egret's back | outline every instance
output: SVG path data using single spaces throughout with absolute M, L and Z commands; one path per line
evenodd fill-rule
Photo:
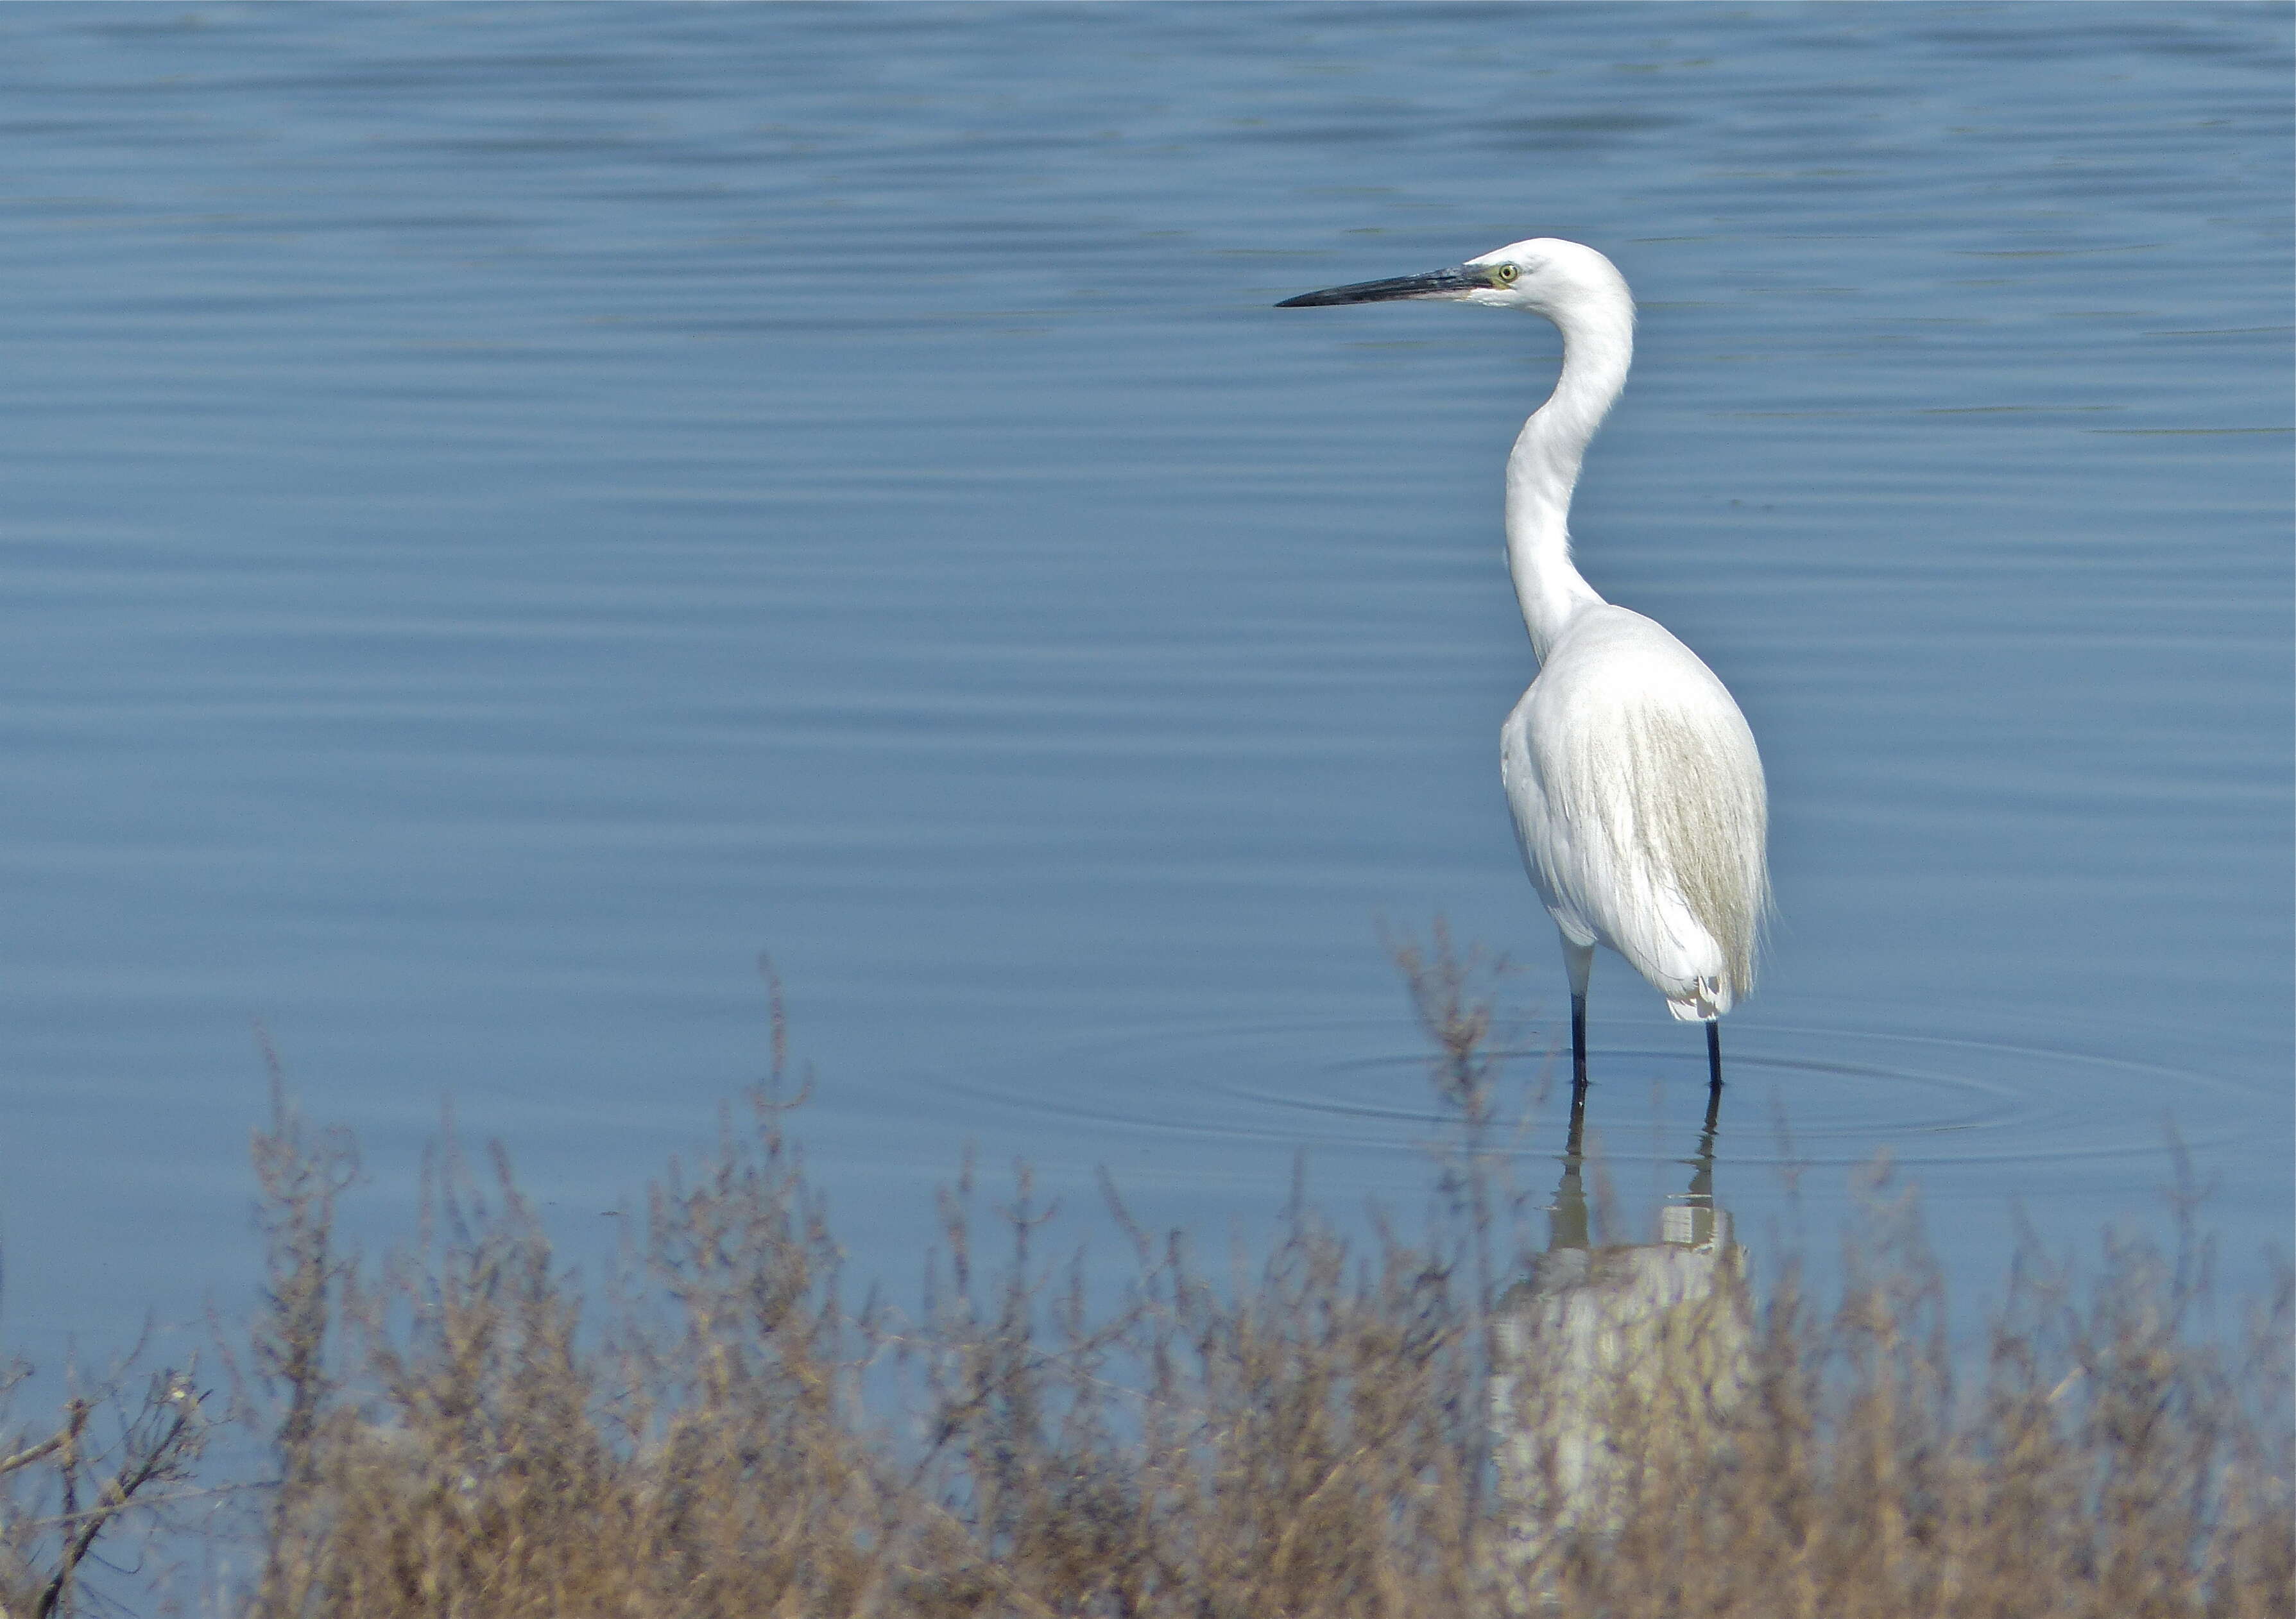
M 1766 862 L 1767 793 L 1752 734 L 1726 689 L 1694 654 L 1660 624 L 1630 611 L 1603 603 L 1578 612 L 1548 650 L 1540 673 L 1503 727 L 1503 774 L 1527 870 L 1563 933 L 1576 945 L 1604 944 L 1620 952 L 1668 998 L 1676 1017 L 1702 1020 L 1723 1014 L 1753 985 L 1759 937 L 1768 899 Z

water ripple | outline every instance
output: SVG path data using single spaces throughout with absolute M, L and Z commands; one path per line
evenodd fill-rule
M 1902 1166 L 2038 1163 L 2151 1156 L 2162 1150 L 2162 1117 L 2173 1101 L 2184 1116 L 2227 1121 L 2237 1110 L 2238 1089 L 2198 1072 L 2045 1047 L 1855 1029 L 1747 1025 L 1730 1030 L 1723 1128 L 1727 1155 L 1744 1163 L 1855 1165 L 1885 1154 Z M 1007 1117 L 1100 1125 L 1120 1134 L 1229 1144 L 1288 1143 L 1316 1151 L 1414 1150 L 1440 1132 L 1445 1122 L 1425 1078 L 1427 1056 L 1403 1045 L 1392 1022 L 1244 1023 L 1168 1030 L 1078 1045 L 1002 1071 L 1063 1073 L 1057 1091 L 956 1078 L 951 1094 Z M 1677 1157 L 1702 1118 L 1704 1062 L 1702 1042 L 1678 1023 L 1615 1022 L 1591 1051 L 1590 1122 L 1616 1155 Z M 1555 1050 L 1531 1040 L 1505 1052 L 1502 1082 L 1534 1121 L 1519 1150 L 1550 1153 L 1561 1114 Z M 2231 1138 L 2228 1122 L 2185 1138 L 2195 1148 Z M 2221 1093 L 2215 1107 L 2185 1107 L 2195 1090 Z

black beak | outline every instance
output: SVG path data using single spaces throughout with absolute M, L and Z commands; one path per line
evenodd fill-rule
M 1487 276 L 1464 266 L 1411 275 L 1345 285 L 1292 297 L 1277 303 L 1276 308 L 1321 307 L 1434 296 L 1464 292 L 1490 284 Z

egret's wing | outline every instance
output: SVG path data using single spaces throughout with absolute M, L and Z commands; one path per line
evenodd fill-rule
M 1502 734 L 1502 778 L 1525 869 L 1538 894 L 1570 942 L 1583 947 L 1607 941 L 1595 919 L 1600 908 L 1590 903 L 1591 896 L 1601 890 L 1603 879 L 1601 852 L 1581 847 L 1578 826 L 1561 810 L 1534 748 L 1528 722 L 1532 696 L 1528 693 L 1508 719 Z
M 1755 942 L 1767 896 L 1764 857 L 1766 801 L 1759 757 L 1742 717 L 1719 681 L 1676 637 L 1642 616 L 1605 605 L 1562 638 L 1503 731 L 1503 773 L 1528 871 L 1567 937 L 1613 947 L 1691 1016 L 1725 1009 L 1751 984 Z

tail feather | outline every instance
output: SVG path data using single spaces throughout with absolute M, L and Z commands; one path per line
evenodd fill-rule
M 1689 995 L 1681 999 L 1669 998 L 1668 1004 L 1673 1017 L 1678 1021 L 1712 1021 L 1731 1011 L 1734 1001 L 1733 986 L 1727 979 L 1703 977 L 1696 981 Z

